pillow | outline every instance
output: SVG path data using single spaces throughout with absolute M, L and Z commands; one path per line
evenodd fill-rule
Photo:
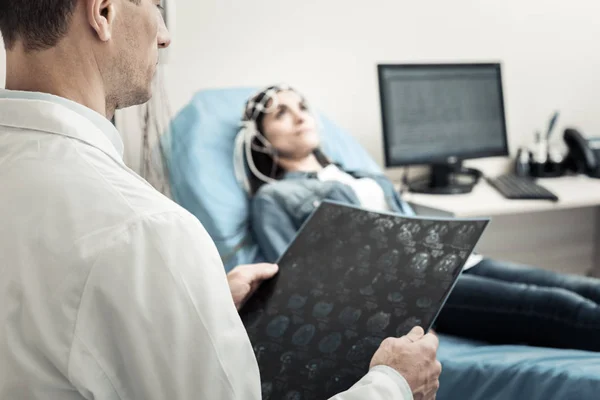
M 214 241 L 228 271 L 239 264 L 257 262 L 261 260 L 260 252 L 249 231 L 249 199 L 235 178 L 233 164 L 234 143 L 247 99 L 259 90 L 255 88 L 206 89 L 197 93 L 192 99 L 176 116 L 171 123 L 170 130 L 162 139 L 169 175 L 173 199 L 198 218 Z M 319 114 L 322 130 L 322 145 L 325 152 L 331 159 L 349 170 L 363 170 L 371 172 L 381 172 L 380 168 L 359 144 L 349 134 L 325 117 Z

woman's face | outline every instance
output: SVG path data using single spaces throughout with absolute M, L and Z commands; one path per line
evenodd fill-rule
M 304 100 L 296 93 L 292 91 L 282 91 L 276 94 L 278 102 L 277 107 L 273 110 L 265 115 L 262 122 L 262 133 L 277 151 L 281 157 L 293 159 L 301 159 L 311 154 L 320 145 L 320 140 L 315 119 L 308 111 Z M 273 106 L 268 103 L 268 107 Z

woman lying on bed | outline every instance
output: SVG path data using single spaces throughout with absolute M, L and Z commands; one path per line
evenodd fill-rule
M 316 121 L 305 99 L 296 91 L 286 86 L 274 86 L 264 90 L 249 100 L 243 117 L 244 127 L 238 136 L 236 146 L 236 172 L 252 197 L 252 225 L 253 233 L 267 261 L 274 262 L 285 250 L 304 221 L 312 212 L 321 200 L 332 200 L 375 210 L 411 215 L 413 211 L 400 197 L 386 176 L 357 171 L 345 171 L 330 162 L 320 149 L 320 138 Z M 437 320 L 436 327 L 441 332 L 494 343 L 515 344 L 519 343 L 548 347 L 600 350 L 600 280 L 584 277 L 564 275 L 540 269 L 483 258 L 469 260 L 476 265 L 464 271 Z M 249 180 L 244 178 L 246 166 L 252 173 Z

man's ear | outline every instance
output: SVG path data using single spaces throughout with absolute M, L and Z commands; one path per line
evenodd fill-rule
M 99 39 L 105 42 L 111 39 L 114 19 L 115 15 L 115 7 L 114 0 L 86 0 L 87 6 L 86 12 L 89 24 L 96 33 Z

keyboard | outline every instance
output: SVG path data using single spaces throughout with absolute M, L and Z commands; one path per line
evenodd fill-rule
M 488 183 L 497 190 L 505 197 L 509 199 L 521 199 L 544 200 L 559 201 L 558 197 L 553 193 L 545 188 L 537 184 L 530 178 L 515 176 L 517 175 L 508 174 L 492 178 L 487 178 Z

